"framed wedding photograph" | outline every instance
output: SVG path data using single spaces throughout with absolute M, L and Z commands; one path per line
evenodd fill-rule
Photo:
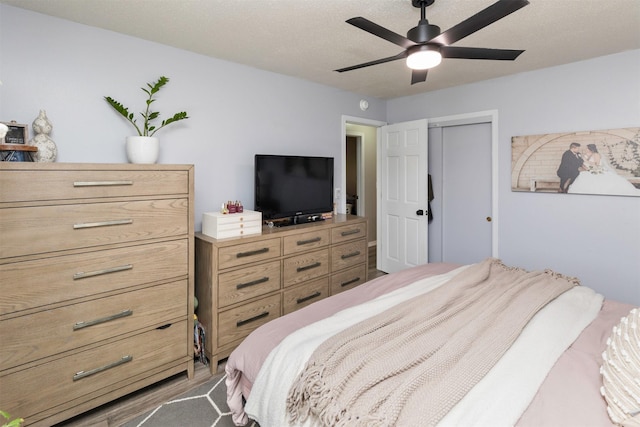
M 512 137 L 511 191 L 528 192 L 640 196 L 640 127 L 520 136 Z
M 9 122 L 0 122 L 4 124 L 9 128 L 6 135 L 5 134 L 4 141 L 0 141 L 1 142 L 7 144 L 26 144 L 28 140 L 28 125 L 24 124 L 18 124 L 13 121 Z

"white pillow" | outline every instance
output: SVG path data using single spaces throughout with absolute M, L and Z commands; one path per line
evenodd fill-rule
M 627 317 L 623 317 L 618 325 L 614 326 L 611 336 L 607 339 L 607 347 L 602 355 L 603 363 L 600 370 L 603 381 L 601 392 L 608 404 L 607 410 L 611 419 L 615 424 L 627 427 L 640 426 L 640 309 L 634 307 Z

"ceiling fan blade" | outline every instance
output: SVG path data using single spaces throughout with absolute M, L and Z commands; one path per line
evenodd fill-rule
M 450 45 L 491 24 L 529 4 L 529 0 L 499 0 L 499 1 L 481 11 L 428 41 L 439 44 L 446 46 Z
M 355 17 L 345 21 L 348 23 L 372 34 L 404 48 L 406 49 L 416 44 L 414 42 L 407 38 L 370 21 L 362 17 Z
M 412 74 L 411 85 L 422 82 L 426 81 L 428 69 L 424 69 L 426 70 L 412 70 Z
M 515 60 L 525 50 L 498 49 L 484 48 L 464 47 L 444 46 L 440 48 L 441 55 L 445 58 L 472 59 L 501 60 Z
M 341 73 L 370 66 L 384 63 L 389 62 L 400 59 L 406 58 L 407 53 L 403 51 L 399 54 L 393 56 L 372 61 L 356 65 L 335 70 L 333 70 Z

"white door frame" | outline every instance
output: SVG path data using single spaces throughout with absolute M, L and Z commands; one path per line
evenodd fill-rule
M 346 127 L 347 123 L 366 126 L 379 127 L 387 125 L 387 122 L 345 115 L 342 115 L 341 144 L 341 171 L 340 194 L 336 197 L 338 205 L 336 210 L 340 213 L 344 213 L 346 209 L 346 196 L 345 192 L 346 184 L 346 140 L 347 134 Z M 376 189 L 379 184 L 376 181 Z M 361 215 L 360 210 L 357 215 Z M 376 195 L 379 193 L 376 191 Z
M 428 119 L 428 128 L 485 123 L 491 123 L 491 155 L 492 161 L 491 184 L 491 219 L 491 229 L 492 235 L 491 239 L 492 257 L 499 258 L 498 239 L 498 227 L 499 223 L 498 206 L 499 182 L 498 151 L 498 110 L 489 110 L 483 111 Z

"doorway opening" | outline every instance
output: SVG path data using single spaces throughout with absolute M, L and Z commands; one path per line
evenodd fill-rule
M 363 136 L 349 133 L 346 138 L 346 181 L 345 190 L 346 204 L 345 213 L 355 215 L 365 216 L 366 212 L 360 204 L 364 197 L 363 191 L 365 178 L 363 175 L 362 167 L 361 148 Z
M 338 212 L 347 213 L 348 204 L 350 205 L 351 213 L 368 218 L 368 243 L 370 247 L 376 245 L 377 207 L 377 160 L 378 128 L 387 123 L 354 117 L 343 116 L 342 161 L 342 179 L 340 183 L 340 194 L 338 198 Z

